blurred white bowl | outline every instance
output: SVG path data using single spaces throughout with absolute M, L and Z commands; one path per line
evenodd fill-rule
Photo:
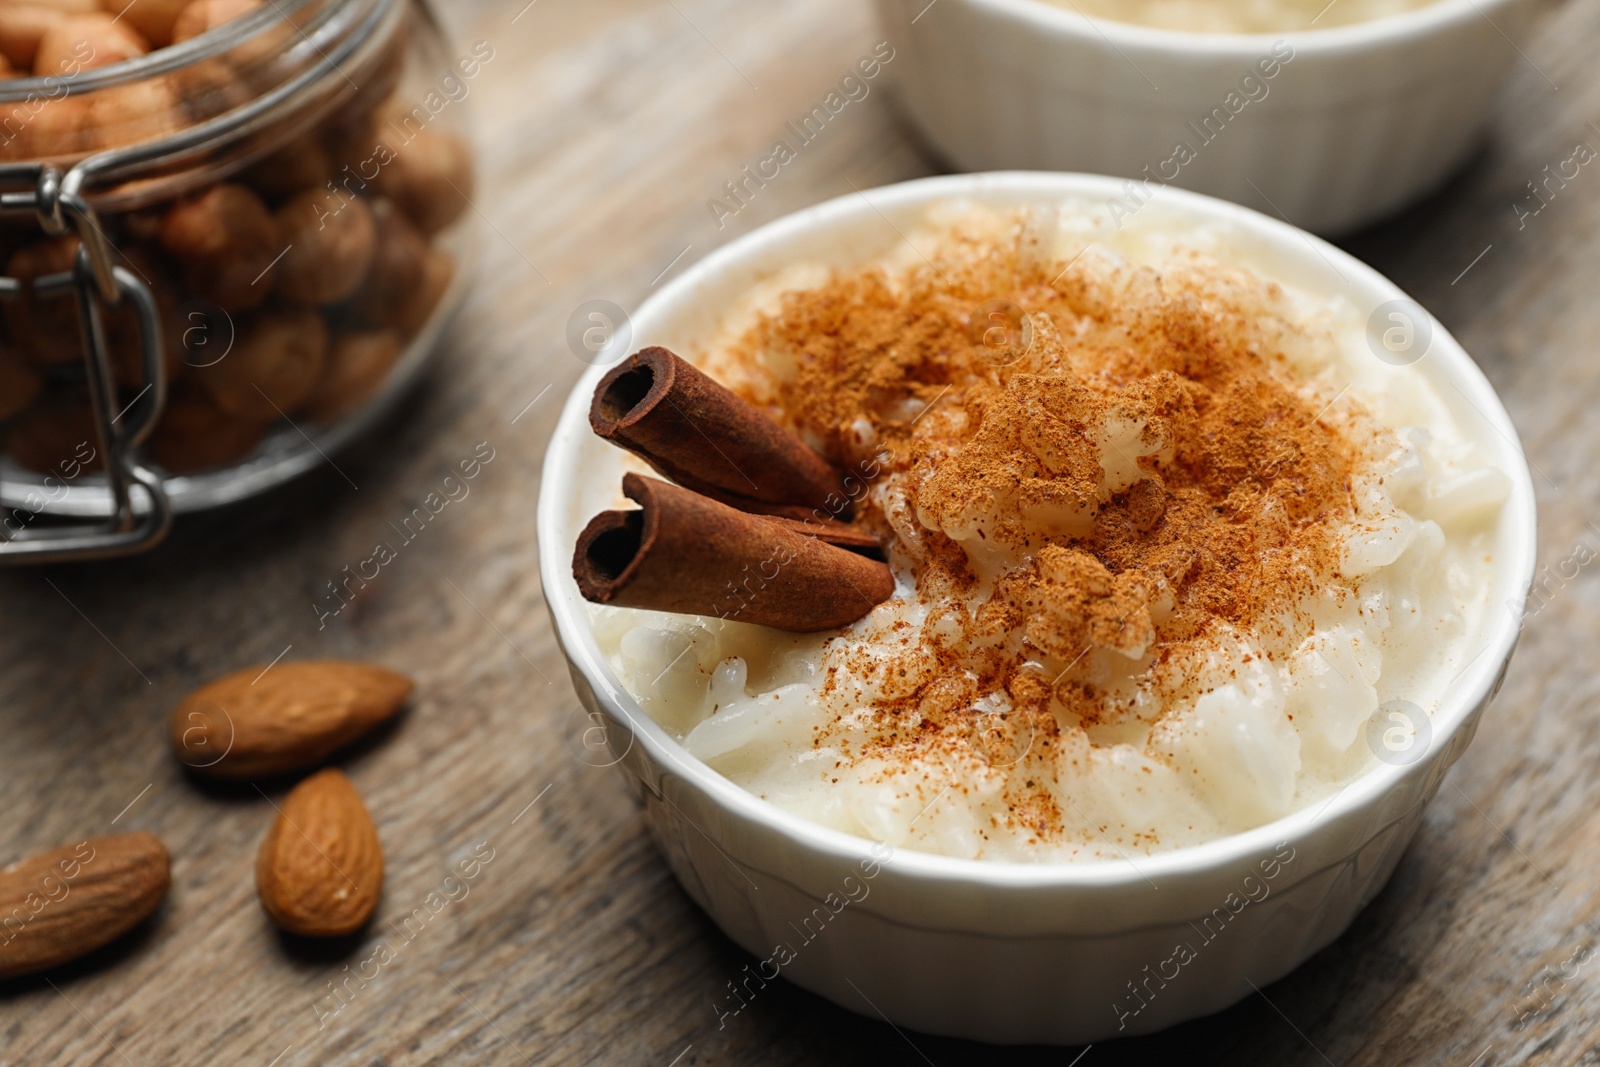
M 962 170 L 1037 169 L 1087 171 L 1150 180 L 1150 191 L 1167 182 L 1241 203 L 1319 233 L 1345 232 L 1406 205 L 1440 182 L 1475 148 L 1508 68 L 1521 60 L 1514 43 L 1533 15 L 1536 0 L 1444 0 L 1401 15 L 1324 30 L 1275 34 L 1201 34 L 1150 28 L 1093 18 L 1036 0 L 877 0 L 880 19 L 897 55 L 888 67 L 906 110 L 937 151 Z M 1185 162 L 1180 143 L 1194 154 Z
M 727 978 L 753 997 L 772 970 L 848 1009 L 919 1030 L 1006 1043 L 1075 1043 L 1150 1031 L 1220 1009 L 1282 976 L 1337 937 L 1387 880 L 1446 771 L 1465 748 L 1508 663 L 1520 623 L 1509 611 L 1493 611 L 1482 625 L 1483 650 L 1440 698 L 1427 751 L 1409 765 L 1381 764 L 1326 802 L 1243 834 L 1131 861 L 1023 865 L 950 858 L 886 847 L 812 823 L 756 797 L 691 756 L 646 715 L 607 667 L 571 573 L 572 546 L 587 519 L 618 504 L 624 454 L 595 437 L 587 422 L 589 399 L 606 366 L 596 366 L 574 387 L 547 453 L 538 508 L 542 586 L 579 698 L 605 732 L 610 754 L 642 800 L 647 824 L 684 888 L 730 937 L 762 961 Z M 631 349 L 657 343 L 690 353 L 749 286 L 798 260 L 848 267 L 884 251 L 913 229 L 930 203 L 955 197 L 1003 207 L 1114 194 L 1117 180 L 1083 175 L 1011 173 L 929 178 L 830 201 L 763 227 L 713 254 L 653 296 L 634 316 Z M 1513 485 L 1497 532 L 1490 604 L 1521 602 L 1532 579 L 1535 547 L 1533 489 L 1514 429 L 1489 383 L 1453 339 L 1431 317 L 1432 344 L 1417 367 Z M 1175 190 L 1147 210 L 1167 225 L 1222 225 L 1249 264 L 1314 292 L 1344 292 L 1364 310 L 1404 297 L 1393 284 L 1348 255 L 1287 225 L 1225 202 Z M 1184 942 L 1202 944 L 1174 980 L 1155 978 Z M 1212 917 L 1228 900 L 1265 891 L 1264 896 L 1223 920 Z M 720 983 L 703 993 L 729 1012 L 740 1005 Z M 1283 843 L 1294 855 L 1269 877 L 1263 870 Z M 1132 1015 L 1134 983 L 1152 991 L 1147 1005 Z M 768 965 L 778 945 L 789 945 L 794 959 Z M 1217 936 L 1202 943 L 1198 932 L 1226 922 Z

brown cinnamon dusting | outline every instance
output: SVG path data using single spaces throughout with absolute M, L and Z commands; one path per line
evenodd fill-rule
M 882 451 L 877 479 L 904 474 L 912 513 L 1000 560 L 989 586 L 958 542 L 939 530 L 920 528 L 919 594 L 935 607 L 915 640 L 893 642 L 888 666 L 862 659 L 851 670 L 883 682 L 874 736 L 865 750 L 824 729 L 816 739 L 852 758 L 881 757 L 891 766 L 972 758 L 1008 772 L 1006 796 L 1014 830 L 1045 841 L 1083 820 L 1058 808 L 1045 761 L 1072 761 L 1087 751 L 1080 730 L 1151 712 L 1099 684 L 1105 655 L 1140 663 L 1151 690 L 1176 652 L 1220 624 L 1258 633 L 1269 651 L 1291 636 L 1281 620 L 1336 579 L 1335 521 L 1351 516 L 1350 476 L 1361 450 L 1319 414 L 1274 350 L 1268 299 L 1215 284 L 1202 273 L 1163 277 L 1139 267 L 1108 278 L 1106 269 L 1032 262 L 1014 246 L 971 242 L 900 279 L 872 269 L 838 274 L 821 288 L 791 292 L 744 337 L 733 356 L 785 369 L 757 392 L 836 462 L 861 469 L 863 426 Z M 972 342 L 971 311 L 999 297 L 1027 310 L 1036 328 L 1025 357 L 997 367 Z M 892 524 L 874 496 L 862 519 L 888 533 Z M 1105 493 L 1109 468 L 1121 466 L 1127 483 Z M 985 711 L 985 698 L 1004 692 L 1010 711 Z M 970 613 L 964 604 L 985 586 L 993 591 Z M 823 690 L 840 684 L 831 668 Z

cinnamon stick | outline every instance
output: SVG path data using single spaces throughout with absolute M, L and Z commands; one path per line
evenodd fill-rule
M 803 525 L 747 513 L 678 486 L 629 472 L 622 483 L 625 495 L 642 506 L 637 510 L 607 511 L 595 517 L 579 536 L 572 569 L 582 595 L 590 601 L 628 607 L 711 616 L 769 626 L 793 632 L 812 632 L 837 628 L 857 620 L 894 593 L 894 580 L 887 564 L 801 532 Z M 865 535 L 852 532 L 848 536 L 858 541 Z
M 852 504 L 841 473 L 791 431 L 663 347 L 646 347 L 607 373 L 597 388 L 590 407 L 590 424 L 597 435 L 638 455 L 669 480 L 738 509 L 805 520 L 814 516 L 850 518 Z
M 800 520 L 778 515 L 767 515 L 767 519 L 803 535 L 817 539 L 829 544 L 862 554 L 872 559 L 881 560 L 885 558 L 882 544 L 875 536 L 849 524 L 827 519 L 813 519 Z

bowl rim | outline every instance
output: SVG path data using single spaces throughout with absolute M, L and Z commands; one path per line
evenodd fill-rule
M 959 858 L 893 845 L 893 868 L 910 881 L 983 885 L 1018 890 L 1064 888 L 1124 889 L 1168 879 L 1198 877 L 1252 863 L 1281 843 L 1307 841 L 1313 833 L 1371 807 L 1450 751 L 1450 743 L 1490 695 L 1518 640 L 1521 620 L 1490 605 L 1485 646 L 1449 683 L 1430 719 L 1434 730 L 1426 754 L 1407 764 L 1379 763 L 1319 804 L 1310 804 L 1258 827 L 1197 844 L 1139 857 L 1040 863 Z M 641 708 L 611 672 L 598 648 L 570 572 L 570 547 L 557 536 L 571 483 L 583 476 L 569 454 L 588 434 L 589 396 L 610 365 L 602 363 L 580 375 L 564 405 L 543 461 L 536 520 L 543 591 L 563 653 L 613 718 L 619 718 L 665 776 L 676 774 L 712 800 L 725 814 L 778 833 L 790 846 L 846 864 L 868 861 L 883 844 L 822 825 L 761 799 L 691 755 Z M 1117 195 L 1120 179 L 1083 173 L 1006 171 L 923 178 L 840 196 L 772 221 L 712 252 L 647 299 L 632 317 L 636 340 L 664 310 L 689 300 L 705 282 L 811 230 L 886 218 L 882 210 L 966 197 L 981 201 L 986 193 L 1048 197 Z M 1396 284 L 1348 253 L 1306 231 L 1234 203 L 1171 187 L 1161 195 L 1198 221 L 1232 223 L 1295 265 L 1322 262 L 1352 279 L 1349 288 L 1374 287 L 1394 298 L 1410 299 Z M 1475 362 L 1430 313 L 1434 331 L 1430 354 L 1446 362 L 1449 379 L 1518 457 L 1524 456 L 1519 436 L 1496 393 Z M 1531 474 L 1525 461 L 1508 464 L 1512 488 L 1504 506 L 1515 521 L 1496 566 L 1525 595 L 1533 580 L 1536 558 L 1536 515 Z
M 1296 60 L 1305 55 L 1334 55 L 1356 53 L 1378 47 L 1407 46 L 1481 17 L 1497 28 L 1489 13 L 1530 0 L 1437 0 L 1408 11 L 1331 28 L 1255 33 L 1203 33 L 1120 22 L 1069 10 L 1041 0 L 948 0 L 1026 25 L 1035 32 L 1097 45 L 1108 44 L 1119 51 L 1136 50 L 1144 54 L 1193 55 L 1216 59 L 1236 58 L 1248 64 L 1263 56 L 1277 42 L 1286 41 L 1293 47 Z

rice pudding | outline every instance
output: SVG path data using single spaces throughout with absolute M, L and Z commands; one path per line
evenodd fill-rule
M 1162 29 L 1198 33 L 1275 33 L 1333 28 L 1390 17 L 1428 6 L 1438 0 L 1314 0 L 1043 0 L 1052 5 L 1092 17 Z
M 1328 797 L 1374 764 L 1368 721 L 1386 701 L 1404 700 L 1431 714 L 1437 693 L 1474 656 L 1486 609 L 1491 527 L 1511 483 L 1483 459 L 1422 373 L 1376 357 L 1367 336 L 1369 308 L 1277 281 L 1218 225 L 1175 227 L 1153 206 L 1113 229 L 1098 202 L 1076 199 L 1014 212 L 946 201 L 891 251 L 845 272 L 799 263 L 747 292 L 691 357 L 703 370 L 773 416 L 859 480 L 854 525 L 880 535 L 897 585 L 893 597 L 839 631 L 796 635 L 735 621 L 588 605 L 596 638 L 621 683 L 693 754 L 765 800 L 830 827 L 902 847 L 995 861 L 1071 861 L 1154 853 L 1248 829 Z

